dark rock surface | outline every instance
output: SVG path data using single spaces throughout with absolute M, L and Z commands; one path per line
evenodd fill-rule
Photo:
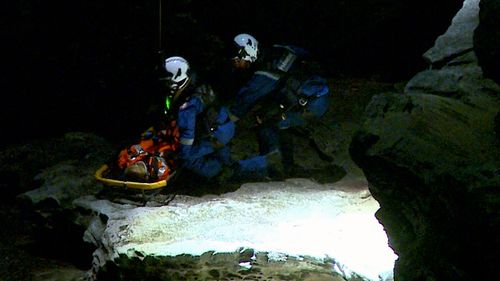
M 500 104 L 500 86 L 483 76 L 472 47 L 472 33 L 476 26 L 479 1 L 465 0 L 463 9 L 457 15 L 447 33 L 437 39 L 434 47 L 425 54 L 433 68 L 419 73 L 407 83 L 404 92 L 386 93 L 375 96 L 366 109 L 366 118 L 362 128 L 353 139 L 350 150 L 353 160 L 361 167 L 370 183 L 370 192 L 382 204 L 377 216 L 386 229 L 390 238 L 390 244 L 399 256 L 395 270 L 395 280 L 497 280 L 498 252 L 500 248 L 499 234 L 500 228 L 499 214 L 500 206 L 500 152 L 497 135 Z
M 312 259 L 297 259 L 289 256 L 286 262 L 281 261 L 269 261 L 266 253 L 254 253 L 251 249 L 237 253 L 222 253 L 208 252 L 200 256 L 185 255 L 180 257 L 147 257 L 141 260 L 137 258 L 131 260 L 126 257 L 120 257 L 114 263 L 110 263 L 98 277 L 103 280 L 140 280 L 147 276 L 157 276 L 162 280 L 261 280 L 276 281 L 280 280 L 313 281 L 345 281 L 343 277 L 332 273 L 333 262 L 320 263 Z M 241 266 L 234 262 L 239 260 L 240 264 L 251 263 L 252 267 Z M 126 269 L 118 268 L 116 264 L 121 265 L 126 264 Z M 117 279 L 117 276 L 123 276 L 123 279 Z
M 496 0 L 482 0 L 479 5 L 480 9 L 479 16 L 480 23 L 474 33 L 474 50 L 478 57 L 479 64 L 483 69 L 485 77 L 492 79 L 496 82 L 500 84 L 500 30 L 498 27 L 500 24 L 500 1 Z
M 492 132 L 492 115 L 456 101 L 432 95 L 415 95 L 399 96 L 388 94 L 375 97 L 367 110 L 371 112 L 363 130 L 352 142 L 351 156 L 363 170 L 370 184 L 370 192 L 382 204 L 377 216 L 387 229 L 391 244 L 399 256 L 396 268 L 396 276 L 405 280 L 448 280 L 474 280 L 480 276 L 494 277 L 497 254 L 488 249 L 498 247 L 498 214 L 500 199 L 497 189 L 500 183 L 498 159 L 499 155 Z

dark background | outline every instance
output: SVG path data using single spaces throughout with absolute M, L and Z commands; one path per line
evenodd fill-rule
M 321 61 L 330 77 L 357 77 L 389 82 L 404 82 L 426 66 L 421 55 L 432 46 L 436 37 L 445 32 L 453 16 L 462 5 L 462 1 L 397 1 L 381 0 L 335 1 L 328 0 L 204 1 L 200 0 L 108 1 L 85 0 L 23 1 L 4 2 L 2 22 L 3 43 L 2 106 L 1 116 L 3 136 L 1 145 L 58 135 L 70 131 L 94 132 L 112 140 L 138 134 L 149 125 L 145 110 L 161 94 L 157 80 L 162 51 L 164 55 L 180 55 L 186 57 L 194 68 L 208 76 L 215 73 L 227 60 L 227 50 L 236 34 L 243 32 L 252 33 L 260 42 L 261 46 L 277 43 L 292 43 L 310 49 Z M 160 17 L 159 2 L 162 2 L 162 17 Z

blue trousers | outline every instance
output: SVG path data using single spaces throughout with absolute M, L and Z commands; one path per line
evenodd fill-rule
M 258 178 L 267 176 L 268 164 L 265 155 L 273 151 L 280 151 L 282 158 L 282 164 L 286 167 L 293 165 L 293 136 L 288 131 L 290 130 L 281 130 L 276 126 L 270 125 L 259 128 L 258 132 L 259 154 L 243 160 L 238 161 L 239 166 L 239 170 L 238 172 L 240 177 L 245 177 Z
M 193 172 L 203 177 L 211 178 L 217 175 L 221 172 L 223 165 L 231 165 L 230 151 L 230 147 L 226 146 L 217 150 L 213 153 L 192 160 L 186 163 L 184 167 Z

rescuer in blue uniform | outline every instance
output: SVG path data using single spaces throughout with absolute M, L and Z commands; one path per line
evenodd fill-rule
M 249 114 L 255 116 L 258 127 L 259 155 L 246 159 L 238 161 L 239 170 L 247 172 L 252 170 L 256 174 L 275 176 L 279 177 L 292 174 L 297 167 L 293 158 L 293 137 L 290 133 L 292 128 L 306 127 L 325 114 L 329 105 L 329 88 L 327 82 L 321 75 L 316 63 L 309 60 L 310 55 L 307 51 L 299 47 L 290 45 L 273 45 L 265 54 L 260 54 L 258 41 L 251 35 L 242 33 L 233 38 L 237 48 L 237 54 L 233 59 L 233 66 L 243 71 L 251 69 L 252 64 L 258 64 L 250 79 L 236 94 L 235 100 L 230 107 L 231 118 L 235 122 Z
M 233 138 L 235 130 L 235 123 L 229 119 L 229 110 L 225 107 L 216 106 L 216 97 L 209 84 L 197 85 L 196 76 L 191 72 L 188 62 L 182 57 L 175 56 L 165 59 L 165 69 L 168 76 L 164 79 L 170 92 L 166 99 L 166 108 L 167 114 L 176 118 L 180 136 L 177 160 L 183 168 L 205 178 L 212 178 L 219 174 L 223 167 L 231 164 L 229 142 Z

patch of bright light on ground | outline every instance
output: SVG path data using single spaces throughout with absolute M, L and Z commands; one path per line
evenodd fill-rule
M 139 212 L 128 222 L 122 240 L 117 244 L 118 252 L 127 253 L 138 251 L 149 254 L 174 256 L 182 254 L 200 255 L 208 251 L 223 252 L 233 252 L 243 248 L 251 248 L 258 252 L 270 252 L 269 258 L 284 259 L 288 256 L 300 257 L 307 256 L 321 259 L 332 258 L 342 266 L 344 275 L 353 272 L 370 280 L 379 280 L 379 276 L 392 272 L 397 255 L 389 248 L 386 233 L 374 215 L 379 206 L 366 189 L 355 192 L 346 192 L 335 189 L 335 185 L 320 185 L 308 180 L 297 179 L 284 182 L 247 184 L 236 192 L 205 200 L 182 198 L 168 206 L 156 208 L 153 215 L 150 210 L 143 215 Z

